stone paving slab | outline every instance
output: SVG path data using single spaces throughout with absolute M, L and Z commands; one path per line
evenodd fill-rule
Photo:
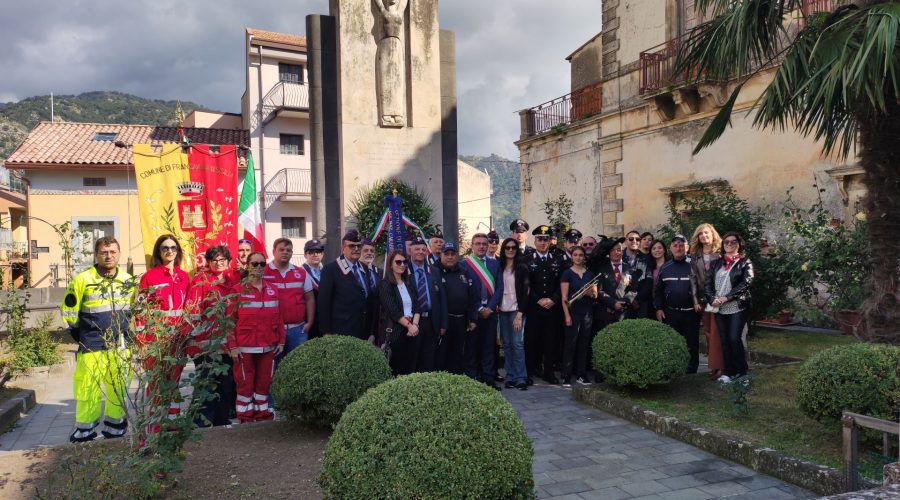
M 533 441 L 534 453 L 533 469 L 537 494 L 539 499 L 667 499 L 671 500 L 724 498 L 783 499 L 815 498 L 810 492 L 651 431 L 572 400 L 570 389 L 538 383 L 527 391 L 503 390 L 503 394 L 517 411 Z

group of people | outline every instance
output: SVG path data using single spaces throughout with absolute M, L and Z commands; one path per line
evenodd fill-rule
M 72 279 L 61 306 L 62 315 L 79 347 L 75 372 L 76 428 L 70 439 L 75 442 L 92 441 L 103 416 L 102 434 L 108 438 L 124 436 L 127 427 L 124 397 L 129 374 L 130 343 L 125 338 L 133 320 L 140 363 L 149 368 L 156 362 L 147 347 L 162 341 L 148 324 L 153 315 L 181 335 L 184 352 L 202 372 L 198 376 L 210 379 L 217 396 L 203 405 L 198 425 L 225 425 L 235 416 L 241 423 L 273 419 L 274 410 L 269 388 L 280 359 L 312 337 L 349 334 L 382 349 L 395 375 L 439 370 L 466 375 L 499 390 L 502 386 L 526 391 L 538 375 L 550 384 L 591 383 L 590 348 L 592 337 L 611 322 L 643 317 L 668 323 L 685 338 L 692 355 L 688 372 L 697 372 L 699 361 L 699 330 L 702 321 L 709 348 L 711 376 L 724 382 L 748 372 L 741 334 L 750 308 L 749 286 L 753 278 L 753 265 L 744 253 L 744 241 L 734 232 L 721 237 L 710 224 L 699 225 L 690 241 L 678 234 L 668 244 L 632 230 L 623 238 L 583 236 L 577 229 L 561 230 L 543 224 L 532 230 L 533 246 L 528 244 L 529 224 L 519 218 L 510 224 L 512 237 L 501 240 L 495 231 L 472 235 L 468 256 L 439 232 L 409 236 L 404 249 L 389 252 L 382 267 L 376 265 L 376 246 L 353 228 L 342 236 L 340 255 L 324 264 L 324 244 L 315 238 L 304 245 L 304 265 L 293 265 L 293 243 L 285 237 L 274 241 L 271 261 L 247 240 L 240 240 L 236 261 L 224 245 L 207 249 L 201 267 L 191 277 L 181 267 L 184 251 L 175 235 L 162 235 L 154 243 L 151 266 L 134 290 L 132 277 L 118 268 L 119 243 L 108 236 L 95 242 L 96 265 Z M 227 371 L 202 369 L 211 365 L 209 343 L 218 338 Z M 221 308 L 234 326 L 225 330 L 210 315 Z M 164 376 L 177 382 L 183 366 L 178 365 Z M 177 416 L 181 403 L 173 399 L 169 413 Z M 131 318 L 131 308 L 136 299 L 142 312 Z M 105 415 L 100 415 L 103 393 L 107 398 Z

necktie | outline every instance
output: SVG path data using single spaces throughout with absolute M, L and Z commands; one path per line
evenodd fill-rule
M 620 264 L 614 264 L 616 282 L 617 286 L 620 283 L 621 279 Z
M 367 297 L 368 293 L 368 288 L 359 268 L 358 264 L 354 264 L 354 273 L 358 281 L 361 286 L 365 296 Z
M 424 274 L 424 270 L 421 268 L 417 268 L 417 284 L 418 298 L 420 311 L 424 312 L 429 310 L 428 305 L 427 285 Z

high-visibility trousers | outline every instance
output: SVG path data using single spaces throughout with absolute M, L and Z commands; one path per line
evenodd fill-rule
M 108 429 L 113 429 L 116 434 L 124 434 L 124 425 L 126 414 L 125 401 L 128 382 L 131 378 L 130 361 L 131 354 L 129 350 L 105 350 L 92 352 L 79 352 L 76 356 L 76 366 L 73 379 L 76 404 L 76 429 L 87 431 L 94 429 L 99 423 L 101 415 L 101 407 L 104 396 L 106 397 L 105 414 L 105 424 Z
M 251 353 L 241 352 L 236 364 L 233 369 L 237 390 L 236 405 L 236 415 L 242 423 L 257 421 L 272 420 L 274 415 L 268 403 L 269 389 L 272 381 L 274 369 L 274 351 L 270 351 L 263 353 Z

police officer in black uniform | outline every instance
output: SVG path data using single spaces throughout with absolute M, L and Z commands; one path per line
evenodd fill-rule
M 564 250 L 567 257 L 570 262 L 571 260 L 571 250 L 580 243 L 583 236 L 579 230 L 573 228 L 568 230 L 563 234 L 564 242 Z
M 660 268 L 654 294 L 654 304 L 657 319 L 669 325 L 685 338 L 691 355 L 687 373 L 697 373 L 699 362 L 699 331 L 702 308 L 699 298 L 692 284 L 692 266 L 686 260 L 687 246 L 687 240 L 684 235 L 677 234 L 669 246 L 674 258 Z
M 550 236 L 553 228 L 542 224 L 531 233 L 535 236 L 535 250 L 524 257 L 524 264 L 527 268 L 529 281 L 528 312 L 525 330 L 525 345 L 526 365 L 529 376 L 539 373 L 549 384 L 559 384 L 558 380 L 554 373 L 554 369 L 562 324 L 560 278 L 564 265 L 561 259 L 550 252 Z
M 512 221 L 509 226 L 512 233 L 512 237 L 517 240 L 520 250 L 520 254 L 527 255 L 534 251 L 534 248 L 527 245 L 527 232 L 529 229 L 529 224 L 525 221 L 521 219 L 517 219 Z
M 438 266 L 441 278 L 441 284 L 445 292 L 448 321 L 446 330 L 440 337 L 438 345 L 435 366 L 437 370 L 458 374 L 463 374 L 463 366 L 466 335 L 472 334 L 476 327 L 477 311 L 481 306 L 480 292 L 466 270 L 458 265 L 458 249 L 454 242 L 445 242 L 442 248 L 441 260 Z

